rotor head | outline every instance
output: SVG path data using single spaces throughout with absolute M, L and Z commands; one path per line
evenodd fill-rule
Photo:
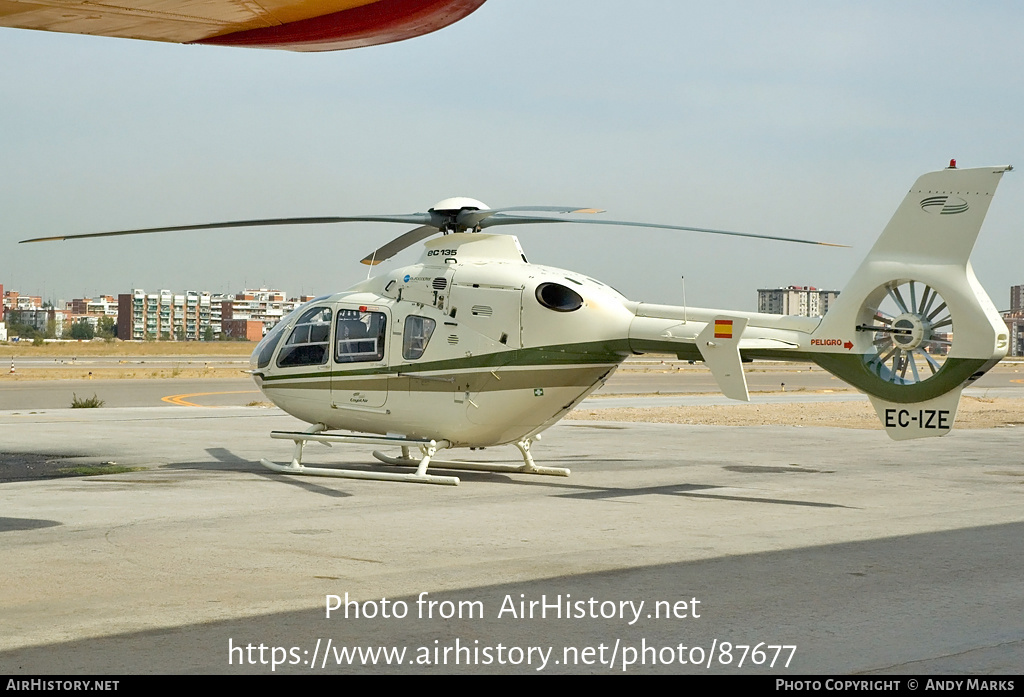
M 452 197 L 443 200 L 434 205 L 428 212 L 436 222 L 434 226 L 444 233 L 455 232 L 464 232 L 468 230 L 478 229 L 479 221 L 475 219 L 467 222 L 465 214 L 483 210 L 490 210 L 487 205 L 478 200 L 466 197 Z

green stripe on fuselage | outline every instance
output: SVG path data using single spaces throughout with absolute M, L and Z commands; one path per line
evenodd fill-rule
M 290 381 L 304 379 L 322 380 L 327 377 L 344 377 L 382 375 L 394 375 L 401 373 L 455 372 L 476 369 L 494 369 L 506 367 L 605 364 L 617 364 L 633 353 L 626 339 L 617 341 L 595 342 L 517 349 L 437 361 L 411 363 L 365 368 L 354 367 L 350 369 L 343 368 L 344 364 L 336 364 L 334 370 L 327 372 L 299 372 L 291 374 L 268 375 L 263 378 L 265 384 L 285 380 Z
M 642 353 L 662 353 L 675 355 L 681 360 L 703 361 L 696 344 L 653 340 L 619 340 L 527 348 L 428 362 L 346 369 L 336 366 L 334 371 L 266 376 L 263 380 L 263 388 L 314 389 L 330 389 L 332 379 L 339 390 L 382 390 L 381 379 L 390 377 L 388 389 L 396 391 L 435 392 L 452 391 L 495 391 L 542 387 L 581 386 L 593 384 L 610 365 L 617 365 L 630 355 Z M 867 355 L 769 349 L 741 350 L 743 360 L 809 361 L 814 363 L 861 391 L 895 403 L 912 403 L 933 399 L 966 382 L 977 373 L 985 369 L 990 361 L 983 359 L 948 358 L 936 374 L 916 384 L 898 384 L 886 381 L 874 372 Z M 525 368 L 542 366 L 563 368 L 559 370 L 503 370 L 507 368 Z M 500 375 L 500 379 L 493 378 L 492 370 Z M 429 381 L 416 375 L 436 378 Z
M 391 392 L 495 392 L 513 390 L 566 387 L 589 388 L 610 371 L 615 365 L 604 364 L 591 366 L 562 366 L 554 368 L 520 369 L 502 369 L 468 372 L 454 372 L 435 377 L 431 375 L 385 374 L 373 377 L 361 376 L 337 376 L 330 378 L 326 375 L 320 380 L 279 381 L 263 386 L 267 389 L 294 389 L 305 390 L 332 389 L 340 391 L 362 391 L 387 390 Z

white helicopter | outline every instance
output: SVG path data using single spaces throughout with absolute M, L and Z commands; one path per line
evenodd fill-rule
M 530 264 L 514 236 L 482 233 L 485 228 L 510 224 L 567 222 L 655 227 L 755 237 L 767 236 L 676 226 L 563 218 L 551 213 L 596 213 L 593 209 L 530 207 L 491 209 L 471 198 L 446 199 L 425 213 L 408 215 L 256 220 L 32 239 L 25 242 L 182 230 L 360 221 L 393 222 L 419 225 L 362 260 L 371 266 L 428 237 L 418 263 L 363 281 L 347 291 L 316 298 L 293 312 L 264 337 L 251 356 L 251 372 L 260 389 L 276 406 L 313 426 L 302 432 L 271 432 L 272 437 L 295 441 L 293 459 L 285 466 L 262 459 L 264 466 L 282 473 L 457 485 L 459 478 L 429 473 L 428 467 L 567 476 L 570 470 L 536 465 L 530 444 L 602 384 L 629 355 L 656 352 L 705 362 L 726 397 L 750 401 L 741 362 L 757 359 L 812 361 L 867 394 L 888 434 L 896 440 L 944 435 L 952 428 L 962 389 L 998 362 L 1008 351 L 1007 329 L 970 268 L 969 258 L 997 183 L 1009 166 L 957 170 L 952 160 L 949 168 L 920 176 L 851 281 L 822 319 L 632 302 L 605 284 L 574 272 Z M 385 464 L 415 467 L 414 472 L 322 468 L 302 465 L 303 446 L 310 441 L 398 446 L 401 456 L 373 455 Z M 522 456 L 522 465 L 435 460 L 440 449 L 515 444 Z

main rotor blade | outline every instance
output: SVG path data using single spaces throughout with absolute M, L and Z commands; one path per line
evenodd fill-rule
M 430 213 L 419 213 L 404 215 L 386 215 L 343 217 L 318 217 L 282 218 L 236 221 L 214 223 L 129 230 L 33 238 L 20 241 L 24 243 L 105 237 L 113 236 L 167 232 L 230 228 L 275 226 L 288 225 L 307 225 L 349 222 L 392 222 L 412 224 L 430 224 L 433 219 Z
M 496 214 L 507 212 L 525 212 L 529 211 L 542 212 L 552 212 L 572 214 L 593 214 L 605 212 L 602 210 L 593 208 L 558 206 L 517 206 L 483 210 L 470 210 L 460 211 L 456 221 L 467 228 L 473 228 L 486 219 Z
M 511 216 L 496 214 L 480 222 L 481 228 L 503 225 L 548 223 L 564 223 L 623 226 L 687 231 L 780 241 L 797 243 L 838 247 L 849 247 L 847 245 L 776 236 L 703 228 L 629 221 L 599 220 L 583 220 L 554 217 L 526 216 Z
M 362 264 L 374 266 L 392 257 L 410 246 L 439 232 L 438 228 L 431 226 L 421 226 L 393 239 L 360 261 Z

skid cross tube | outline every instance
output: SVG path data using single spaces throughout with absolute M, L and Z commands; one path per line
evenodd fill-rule
M 390 481 L 444 485 L 459 485 L 458 477 L 432 475 L 426 472 L 431 460 L 437 449 L 451 447 L 447 441 L 423 440 L 381 436 L 341 435 L 321 433 L 327 428 L 323 425 L 318 424 L 302 432 L 289 432 L 275 431 L 271 433 L 271 438 L 292 440 L 295 444 L 292 461 L 286 466 L 261 459 L 261 464 L 269 469 L 280 473 L 369 480 Z M 417 469 L 415 473 L 394 473 L 330 468 L 310 467 L 303 465 L 301 461 L 304 446 L 307 441 L 321 442 L 329 445 L 333 443 L 344 443 L 374 445 L 401 445 L 404 454 L 408 455 L 412 446 L 418 447 L 423 456 L 415 461 Z

